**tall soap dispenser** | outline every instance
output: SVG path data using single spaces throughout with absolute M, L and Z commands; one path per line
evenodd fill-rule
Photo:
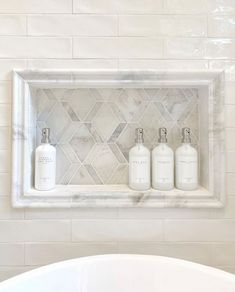
M 176 156 L 176 186 L 177 188 L 185 191 L 189 191 L 196 190 L 198 186 L 198 155 L 197 151 L 193 146 L 192 148 L 191 143 L 190 128 L 186 128 L 188 127 L 182 129 L 182 144 L 178 149 L 177 147 L 175 158 Z
M 167 129 L 165 128 L 159 128 L 159 138 L 158 140 L 159 144 L 153 149 L 152 154 L 152 182 L 153 188 L 159 190 L 166 191 L 170 190 L 174 188 L 174 153 L 172 149 L 168 146 L 167 141 Z
M 135 190 L 140 191 L 148 190 L 150 187 L 150 153 L 149 149 L 144 146 L 143 143 L 144 143 L 143 130 L 142 128 L 137 128 L 136 131 L 136 141 L 135 139 L 136 145 L 132 148 L 130 149 L 129 154 L 129 186 L 130 188 Z
M 55 186 L 56 174 L 56 150 L 54 146 L 50 145 L 50 129 L 48 128 L 43 128 L 42 131 L 42 138 L 41 143 L 43 143 L 36 148 L 35 159 L 35 188 L 40 191 L 46 191 L 51 190 L 56 187 Z

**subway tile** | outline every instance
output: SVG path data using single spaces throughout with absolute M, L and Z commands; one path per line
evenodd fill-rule
M 213 262 L 214 267 L 215 266 L 235 266 L 235 244 L 233 243 L 215 243 L 211 245 L 211 250 Z
M 0 167 L 0 172 L 4 172 L 3 173 L 11 171 L 10 170 L 10 150 L 0 150 L 0 162 L 1 160 Z
M 140 14 L 148 13 L 152 14 L 156 13 L 160 14 L 163 10 L 163 0 L 144 0 L 146 1 L 138 0 L 128 0 L 130 1 L 122 0 L 117 1 L 113 0 L 74 0 L 74 12 L 77 13 L 120 13 L 124 14 L 135 13 L 142 13 Z
M 74 38 L 74 57 L 77 58 L 140 58 L 159 58 L 163 57 L 163 42 L 161 39 L 153 38 Z
M 66 220 L 53 221 L 51 220 L 4 220 L 0 222 L 0 228 L 1 232 L 0 237 L 0 242 L 18 242 L 31 241 L 35 242 L 56 241 L 69 241 L 71 232 L 70 227 L 70 222 Z
M 11 82 L 7 81 L 0 81 L 0 104 L 3 103 L 11 103 L 12 89 L 12 87 Z
M 10 194 L 10 174 L 8 173 L 0 173 L 0 196 L 9 196 Z
M 0 59 L 0 80 L 11 80 L 12 78 L 12 70 L 15 69 L 25 69 L 27 68 L 27 64 L 26 60 L 8 59 Z
M 235 11 L 234 0 L 207 0 L 208 12 L 208 13 L 219 14 L 233 14 Z
M 231 220 L 211 220 L 202 220 L 196 219 L 198 220 L 166 220 L 164 225 L 165 239 L 167 241 L 177 241 L 177 242 L 181 241 L 192 242 L 196 241 L 211 242 L 217 241 L 218 242 L 226 242 L 235 241 L 235 233 L 230 231 L 235 229 L 235 220 L 229 219 Z
M 208 19 L 208 36 L 211 37 L 234 37 L 235 35 L 235 16 L 209 16 Z
M 206 1 L 208 0 L 165 0 L 165 10 L 167 13 L 176 14 L 200 14 L 205 13 L 207 12 L 207 8 Z
M 70 38 L 59 38 L 37 37 L 0 37 L 1 46 L 0 49 L 0 58 L 68 58 L 72 56 L 72 43 Z
M 71 218 L 74 219 L 113 219 L 117 218 L 118 211 L 117 208 L 78 208 L 80 209 L 73 208 L 71 211 Z
M 72 239 L 74 242 L 83 241 L 100 241 L 104 242 L 117 241 L 159 241 L 163 239 L 162 221 L 158 220 L 101 220 L 74 220 L 72 223 Z
M 10 128 L 8 127 L 0 127 L 0 150 L 9 150 L 11 146 L 10 145 Z
M 208 39 L 206 42 L 206 48 L 205 57 L 208 59 L 230 59 L 235 58 L 235 41 L 234 39 L 226 38 L 217 38 L 215 39 Z
M 9 243 L 5 244 L 1 243 L 0 246 L 0 266 L 2 266 L 6 265 L 11 266 L 24 265 L 24 244 L 11 244 Z
M 167 243 L 165 242 L 161 243 L 153 242 L 155 243 L 145 242 L 141 243 L 133 242 L 129 242 L 125 243 L 118 243 L 118 252 L 128 254 L 145 254 L 170 257 L 186 260 L 208 265 L 211 264 L 211 245 L 208 243 Z
M 235 151 L 230 151 L 226 152 L 226 171 L 229 172 L 235 172 Z
M 122 36 L 166 36 L 199 37 L 206 36 L 207 30 L 207 25 L 205 16 L 191 16 L 173 15 L 169 16 L 143 15 L 120 15 L 119 18 L 119 35 Z
M 118 63 L 117 59 L 65 59 L 67 60 L 59 59 L 31 59 L 29 60 L 28 61 L 28 68 L 31 69 L 67 69 L 71 69 L 72 70 L 77 69 L 81 70 L 96 69 L 117 69 L 118 67 Z
M 231 196 L 235 196 L 235 173 L 228 173 L 226 174 L 227 190 L 227 195 Z
M 11 122 L 11 106 L 6 104 L 0 104 L 0 127 L 1 127 L 4 126 L 2 127 L 10 126 Z
M 120 59 L 119 62 L 119 69 L 132 70 L 144 70 L 148 69 L 153 70 L 161 70 L 168 71 L 172 70 L 181 71 L 204 70 L 208 70 L 208 61 L 204 60 L 161 60 L 149 59 L 151 60 L 143 59 L 137 59 L 139 60 L 133 59 Z
M 32 15 L 28 17 L 28 31 L 29 35 L 40 36 L 78 36 L 113 36 L 117 35 L 117 16 L 111 15 L 68 15 Z
M 229 151 L 235 151 L 235 128 L 227 128 L 225 129 L 226 139 L 226 150 Z
M 26 24 L 27 24 L 26 20 L 26 16 L 20 15 L 0 15 L 0 35 L 25 35 L 27 31 Z
M 163 41 L 162 39 L 152 38 L 120 38 L 118 43 L 119 47 L 119 58 L 133 58 L 131 59 L 138 58 L 144 58 L 148 59 L 155 58 L 162 58 L 163 56 Z
M 6 1 L 4 0 L 0 0 L 0 13 L 18 13 L 16 14 L 25 13 L 67 13 L 72 12 L 72 0 L 56 0 L 58 1 L 50 0 L 40 0 L 42 1 L 34 0 L 20 0 L 22 1 L 14 0 L 10 0 Z
M 75 38 L 73 42 L 73 53 L 75 58 L 118 58 L 118 38 L 104 38 L 100 37 L 102 38 Z
M 215 268 L 222 270 L 224 270 L 226 272 L 233 274 L 235 274 L 235 266 L 216 266 Z
M 66 209 L 60 208 L 29 208 L 25 209 L 25 219 L 30 219 L 34 220 L 43 219 L 56 219 L 60 220 L 61 219 L 70 219 L 71 217 L 71 209 L 69 208 L 64 208 Z
M 15 276 L 23 273 L 36 268 L 37 267 L 23 266 L 11 266 L 5 265 L 7 266 L 0 266 L 0 281 L 3 281 Z
M 234 104 L 235 106 L 235 82 L 226 82 L 225 87 L 225 103 L 228 104 Z
M 128 38 L 120 38 L 119 41 L 119 58 L 144 58 L 148 59 L 155 58 L 162 58 L 163 56 L 163 41 L 162 39 L 154 38 L 130 38 L 126 37 Z
M 235 110 L 235 105 L 227 105 L 225 106 L 226 122 L 226 126 L 229 127 L 235 127 L 235 114 L 234 116 Z
M 43 265 L 60 261 L 81 257 L 95 255 L 104 254 L 108 254 L 117 253 L 117 243 L 87 243 L 83 244 L 63 243 L 42 243 L 44 244 L 36 243 L 27 243 L 25 249 L 25 257 L 26 265 Z
M 179 59 L 203 59 L 205 54 L 205 43 L 204 39 L 192 38 L 172 38 L 167 40 L 166 41 L 166 57 L 172 59 L 172 58 Z
M 8 197 L 0 197 L 0 220 L 20 219 L 22 219 L 24 218 L 24 209 L 16 209 L 11 206 L 11 200 L 10 196 L 6 196 Z M 2 189 L 2 185 L 0 183 L 1 187 Z

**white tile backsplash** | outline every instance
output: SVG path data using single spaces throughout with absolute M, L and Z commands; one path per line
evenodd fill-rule
M 228 14 L 233 14 L 235 11 L 234 1 L 232 0 L 207 0 L 208 12 L 208 13 L 215 14 L 223 14 L 221 15 Z
M 117 1 L 113 0 L 74 0 L 74 12 L 77 13 L 126 13 L 124 14 L 135 13 L 140 14 L 147 13 L 151 14 L 154 13 L 158 14 L 163 12 L 163 6 L 164 0 L 145 0 L 144 2 L 141 0 L 128 0 L 130 1 L 122 0 Z
M 2 243 L 0 245 L 0 266 L 8 265 L 11 266 L 15 266 L 24 265 L 24 244 L 20 244 Z
M 31 221 L 33 220 L 2 220 L 0 223 L 1 234 L 0 235 L 0 242 L 23 242 L 27 241 L 32 242 L 65 242 L 70 240 L 71 238 L 70 224 L 69 220 L 61 220 L 55 221 L 43 220 L 41 221 L 37 220 Z
M 234 149 L 235 109 L 235 27 L 235 0 L 66 0 L 0 0 L 0 224 L 0 281 L 34 267 L 61 260 L 77 257 L 96 254 L 124 252 L 172 256 L 218 267 L 235 273 L 234 245 L 235 211 L 235 153 Z M 160 209 L 65 209 L 40 209 L 20 210 L 11 208 L 10 197 L 10 151 L 9 139 L 11 91 L 12 69 L 120 69 L 191 70 L 204 70 L 209 69 L 226 70 L 226 86 L 227 138 L 227 191 L 228 196 L 227 207 L 223 210 Z
M 187 37 L 201 37 L 206 36 L 207 31 L 206 16 L 185 16 L 179 15 L 175 16 L 169 15 L 171 16 L 163 15 L 165 16 L 153 15 L 120 15 L 119 18 L 119 36 L 159 36 L 180 37 L 178 36 Z M 177 26 L 177 30 L 175 29 Z
M 165 241 L 179 241 L 192 242 L 196 241 L 211 242 L 235 242 L 235 233 L 231 231 L 235 229 L 235 220 L 199 220 L 201 219 L 195 220 L 191 220 L 166 220 L 164 225 L 165 229 Z
M 165 0 L 165 11 L 172 14 L 201 14 L 206 13 L 207 9 L 207 1 L 209 0 Z
M 10 1 L 1 0 L 0 3 L 0 13 L 18 13 L 16 14 L 23 13 L 71 13 L 72 11 L 72 0 L 56 0 L 58 1 L 50 0 L 44 0 L 40 1 L 34 0 L 21 0 L 20 2 L 17 0 L 8 0 Z
M 55 15 L 32 15 L 28 17 L 28 34 L 35 36 L 86 36 L 117 36 L 117 16 L 111 15 L 80 15 L 72 15 L 68 14 L 64 15 Z
M 0 58 L 71 58 L 72 54 L 72 42 L 70 38 L 64 38 L 32 37 L 30 38 L 26 37 L 0 37 L 0 44 L 1 42 L 0 51 Z
M 27 31 L 27 17 L 23 15 L 0 15 L 0 35 L 26 35 Z
M 135 242 L 144 241 L 163 241 L 163 225 L 162 221 L 158 220 L 107 220 L 74 220 L 72 223 L 72 242 L 89 242 L 93 241 L 98 242 L 109 242 L 116 241 L 120 242 L 125 241 L 137 241 Z

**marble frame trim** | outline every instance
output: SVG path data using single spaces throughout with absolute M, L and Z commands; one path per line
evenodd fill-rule
M 12 116 L 12 187 L 11 194 L 13 207 L 121 207 L 129 207 L 190 208 L 220 208 L 224 206 L 225 200 L 225 161 L 224 154 L 225 150 L 224 127 L 224 72 L 218 71 L 184 72 L 166 71 L 168 72 L 146 71 L 69 71 L 64 70 L 44 71 L 17 70 L 13 72 L 13 93 Z M 35 125 L 31 118 L 34 114 L 34 106 L 32 102 L 30 88 L 35 87 L 55 87 L 72 88 L 92 86 L 104 86 L 147 87 L 151 88 L 162 87 L 197 87 L 206 90 L 209 103 L 208 109 L 209 123 L 208 139 L 209 143 L 209 173 L 210 181 L 208 189 L 202 188 L 192 192 L 186 192 L 175 189 L 169 192 L 151 190 L 144 192 L 131 191 L 126 185 L 92 185 L 88 186 L 76 185 L 57 185 L 55 190 L 47 192 L 39 192 L 32 188 L 32 169 L 31 161 L 33 157 L 33 145 L 36 138 L 33 130 Z

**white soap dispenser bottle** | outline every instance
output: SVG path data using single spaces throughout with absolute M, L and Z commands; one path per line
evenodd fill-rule
M 50 145 L 50 130 L 49 128 L 46 128 L 42 129 L 42 138 L 41 142 L 42 144 L 36 148 L 35 159 L 35 188 L 40 191 L 46 191 L 51 190 L 55 188 L 56 174 L 56 150 L 54 146 Z
M 182 129 L 182 144 L 181 146 L 177 148 L 175 156 L 176 160 L 176 186 L 177 188 L 185 191 L 189 191 L 196 190 L 198 187 L 198 155 L 197 150 L 193 147 L 191 145 L 190 129 L 186 127 Z
M 148 190 L 150 187 L 150 153 L 149 149 L 144 146 L 143 129 L 141 128 L 137 128 L 136 131 L 136 145 L 132 148 L 130 149 L 129 154 L 129 186 L 130 188 L 135 190 L 140 191 Z
M 167 141 L 167 129 L 165 128 L 160 128 L 159 131 L 159 137 L 158 142 L 159 142 L 158 146 L 155 147 L 152 152 L 152 185 L 154 189 L 165 191 L 168 191 L 174 188 L 174 153 L 172 149 L 168 146 Z

